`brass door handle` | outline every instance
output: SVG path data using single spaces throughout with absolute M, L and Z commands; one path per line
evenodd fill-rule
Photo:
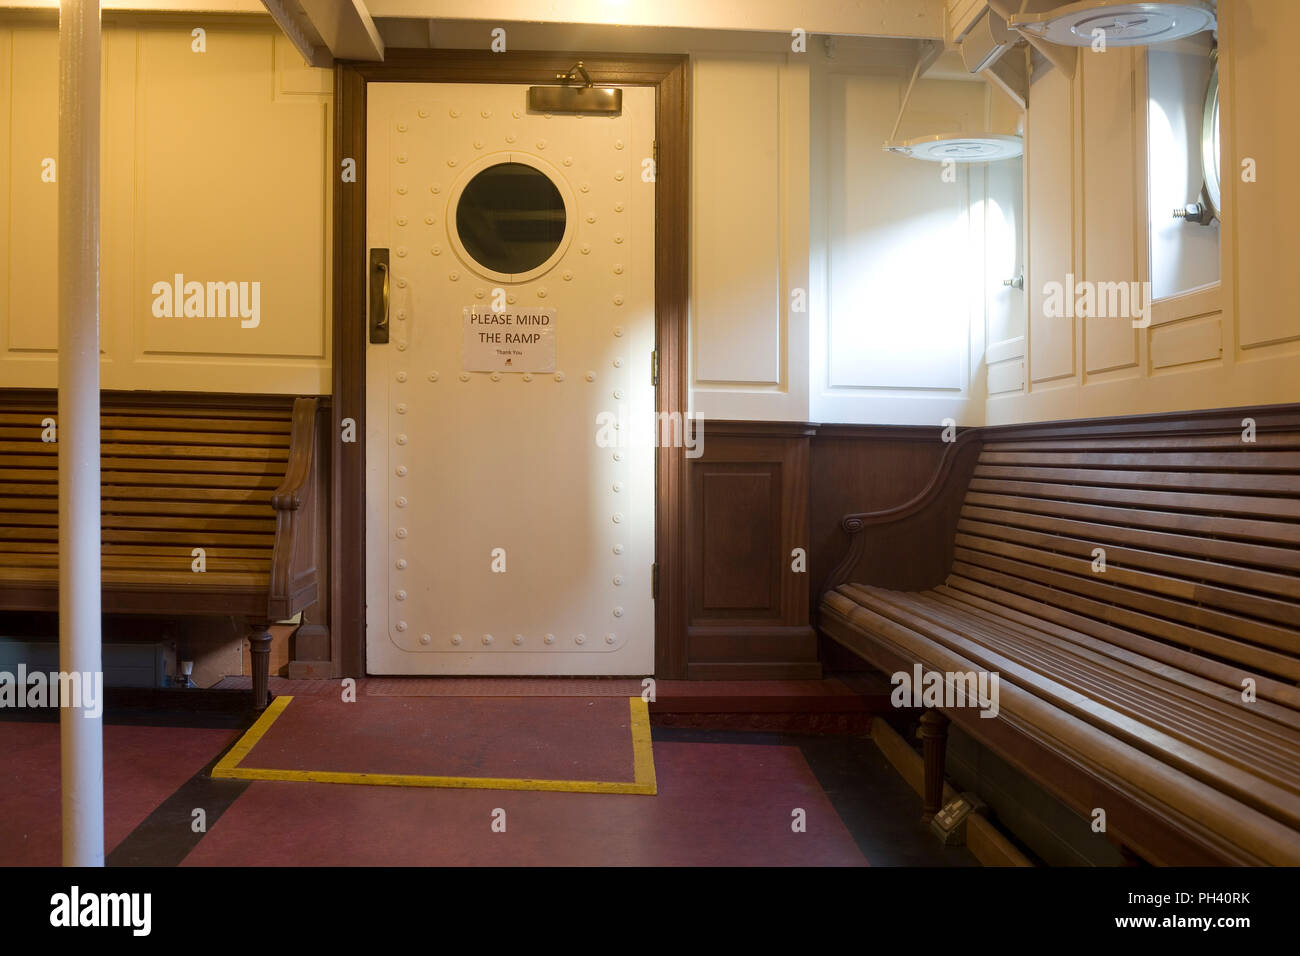
M 390 281 L 389 250 L 385 248 L 371 248 L 370 253 L 369 298 L 369 341 L 373 344 L 387 344 L 390 339 Z

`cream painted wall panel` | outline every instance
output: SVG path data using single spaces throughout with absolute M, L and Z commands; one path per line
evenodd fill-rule
M 1300 151 L 1300 140 L 1289 122 L 1294 56 L 1288 39 L 1300 30 L 1300 7 L 1277 0 L 1235 0 L 1220 5 L 1219 29 L 1222 96 L 1224 200 L 1221 284 L 1213 282 L 1155 302 L 1151 327 L 1140 334 L 1138 368 L 1090 374 L 1084 385 L 1070 376 L 1043 382 L 1041 364 L 1064 353 L 1064 346 L 1045 348 L 1038 334 L 1045 322 L 1036 314 L 1031 320 L 1031 388 L 1027 394 L 990 395 L 987 405 L 990 424 L 1300 401 L 1300 319 L 1294 306 L 1300 299 L 1300 276 L 1292 265 L 1300 246 L 1300 185 L 1291 174 L 1289 157 Z M 1099 249 L 1128 248 L 1132 233 L 1123 216 L 1098 216 L 1087 207 L 1077 223 L 1070 218 L 1068 204 L 1054 196 L 1042 166 L 1056 164 L 1059 183 L 1069 183 L 1068 146 L 1061 145 L 1069 129 L 1079 135 L 1097 119 L 1094 54 L 1084 53 L 1074 92 L 1083 109 L 1042 146 L 1042 126 L 1059 121 L 1069 100 L 1068 83 L 1054 70 L 1046 70 L 1032 86 L 1029 111 L 1030 267 L 1034 290 L 1067 259 L 1059 253 L 1074 238 L 1087 271 L 1093 274 Z M 1095 197 L 1094 181 L 1105 185 L 1108 177 L 1094 173 L 1117 160 L 1110 141 L 1097 148 L 1090 137 L 1074 167 L 1085 206 Z M 1145 163 L 1148 137 L 1141 97 L 1134 107 L 1135 157 Z M 1241 159 L 1255 157 L 1261 175 L 1258 183 L 1240 182 Z M 1138 89 L 1145 88 L 1146 56 L 1141 50 L 1134 55 Z M 1149 264 L 1140 261 L 1146 245 L 1139 242 L 1140 277 L 1149 278 Z M 1145 182 L 1137 183 L 1145 211 Z M 1149 222 L 1137 219 L 1139 238 Z M 1087 366 L 1102 365 L 1090 352 Z
M 969 321 L 968 278 L 970 167 L 957 166 L 953 183 L 942 180 L 943 167 L 881 151 L 899 101 L 894 82 L 844 75 L 832 88 L 832 102 L 841 108 L 830 137 L 831 189 L 829 352 L 829 388 L 959 390 L 964 389 Z M 898 136 L 902 139 L 963 124 L 959 111 L 924 95 L 934 83 L 919 82 Z
M 783 313 L 781 298 L 780 194 L 774 186 L 780 179 L 780 113 L 772 107 L 779 102 L 781 62 L 774 58 L 741 60 L 700 58 L 694 64 L 695 89 L 693 127 L 695 149 L 693 202 L 694 236 L 697 249 L 694 264 L 694 344 L 696 385 L 739 383 L 778 385 L 781 380 Z
M 320 102 L 279 101 L 273 79 L 273 37 L 263 31 L 209 29 L 206 54 L 191 53 L 188 35 L 170 28 L 141 31 L 137 96 L 137 208 L 134 318 L 140 354 L 268 356 L 323 359 L 325 352 L 325 215 L 324 110 Z M 177 273 L 197 282 L 234 282 L 260 285 L 260 314 L 246 327 L 239 317 L 157 318 L 152 310 L 154 282 L 171 283 Z M 315 162 L 303 163 L 303 145 L 316 146 Z
M 329 96 L 333 92 L 334 75 L 332 70 L 314 68 L 309 66 L 287 38 L 281 32 L 276 31 L 274 41 L 274 54 L 279 93 L 281 97 L 296 94 Z
M 132 179 L 135 159 L 135 93 L 137 30 L 111 21 L 104 25 L 103 36 L 101 119 L 100 260 L 100 325 L 103 360 L 101 367 L 102 388 L 137 388 L 132 356 L 130 323 L 119 318 L 130 314 L 132 248 L 129 241 L 134 219 L 135 192 Z
M 997 342 L 990 342 L 986 350 L 984 358 L 987 364 L 992 365 L 1003 362 L 1013 358 L 1023 358 L 1026 350 L 1025 337 L 1021 336 Z
M 52 374 L 57 338 L 57 284 L 51 271 L 57 255 L 57 184 L 41 181 L 43 159 L 58 157 L 58 101 L 57 32 L 45 27 L 17 24 L 9 30 L 12 86 L 6 99 L 9 113 L 8 139 L 9 182 L 6 227 L 8 242 L 4 296 L 8 321 L 6 346 L 16 353 L 47 352 L 37 368 Z
M 990 82 L 989 101 L 989 130 L 997 133 L 1023 135 L 1025 114 L 1023 108 L 1000 87 Z M 1017 59 L 1021 58 L 1018 52 L 1014 55 Z
M 0 188 L 0 385 L 8 384 L 14 372 L 6 358 L 11 355 L 11 315 L 12 264 L 10 258 L 12 225 L 10 196 L 11 188 Z M 12 64 L 13 32 L 10 26 L 0 24 L 0 143 L 6 144 L 0 151 L 0 186 L 8 186 L 11 181 L 13 131 L 12 122 L 12 101 L 13 73 Z
M 1004 281 L 1024 274 L 1025 262 L 1023 160 L 1015 159 L 985 165 L 984 172 L 987 181 L 984 220 L 984 243 L 985 257 L 984 288 L 987 330 L 988 362 L 994 361 L 991 355 L 998 344 L 1018 342 L 1021 350 L 1016 353 L 1022 357 L 1027 323 L 1027 290 L 1004 285 Z
M 1162 369 L 1209 361 L 1217 361 L 1221 355 L 1222 342 L 1221 317 L 1214 315 L 1189 320 L 1152 329 L 1150 343 L 1150 360 L 1152 369 Z
M 1300 5 L 1291 0 L 1235 0 L 1221 5 L 1221 35 L 1227 52 L 1220 73 L 1229 72 L 1222 117 L 1230 128 L 1224 140 L 1225 218 L 1234 218 L 1237 343 L 1242 350 L 1300 340 L 1300 269 L 1295 267 L 1300 247 L 1300 176 L 1295 175 L 1300 147 L 1300 129 L 1295 122 L 1296 62 L 1295 43 L 1300 31 Z M 1241 182 L 1242 160 L 1256 160 L 1257 182 Z M 1299 387 L 1293 400 L 1300 400 Z
M 330 265 L 330 72 L 307 69 L 271 23 L 207 23 L 207 53 L 191 52 L 191 22 L 127 17 L 105 24 L 101 214 L 101 328 L 104 388 L 324 393 L 329 391 Z M 0 171 L 0 221 L 6 225 L 0 257 L 4 283 L 0 293 L 0 384 L 51 388 L 55 383 L 55 206 L 58 186 L 39 182 L 39 158 L 57 150 L 57 30 L 51 23 L 6 24 L 0 35 L 13 86 L 0 86 L 8 151 Z M 191 280 L 261 282 L 259 327 L 241 328 L 239 318 L 155 318 L 153 283 L 170 280 L 178 270 Z
M 982 421 L 984 384 L 971 371 L 984 346 L 985 177 L 981 168 L 958 166 L 945 178 L 945 167 L 883 152 L 881 145 L 890 135 L 908 79 L 895 73 L 883 75 L 868 64 L 836 64 L 831 60 L 820 73 L 815 105 L 814 155 L 822 181 L 817 192 L 818 214 L 814 253 L 821 277 L 816 291 L 811 336 L 813 417 L 819 421 L 935 423 L 949 416 L 970 425 Z M 985 127 L 988 102 L 986 85 L 975 81 L 918 81 L 898 132 L 899 139 L 941 131 L 969 131 Z
M 13 23 L 0 28 L 0 113 L 9 149 L 3 152 L 0 172 L 0 234 L 0 386 L 47 387 L 55 385 L 57 354 L 57 158 L 58 60 L 57 29 L 39 22 Z M 110 387 L 121 356 L 128 354 L 123 329 L 107 320 L 114 298 L 113 247 L 105 237 L 113 235 L 118 212 L 124 207 L 129 228 L 130 193 L 114 177 L 115 151 L 120 153 L 124 140 L 129 151 L 131 108 L 122 109 L 115 94 L 114 72 L 132 64 L 133 54 L 123 55 L 122 32 L 111 22 L 103 26 L 101 125 L 101 349 L 105 387 Z M 55 160 L 55 182 L 47 182 L 42 178 L 46 158 Z
M 1101 54 L 1089 51 L 1080 57 L 1076 83 L 1082 83 L 1081 98 L 1083 197 L 1081 212 L 1084 240 L 1080 276 L 1100 291 L 1120 282 L 1131 293 L 1131 283 L 1143 281 L 1138 244 L 1145 233 L 1140 224 L 1144 207 L 1138 191 L 1139 163 L 1135 125 L 1141 115 L 1136 109 L 1133 49 L 1113 47 Z M 1138 334 L 1132 323 L 1136 316 L 1131 296 L 1099 295 L 1095 309 L 1109 313 L 1083 319 L 1085 373 L 1099 373 L 1138 366 Z M 1126 315 L 1109 315 L 1110 309 L 1128 299 Z
M 1029 248 L 1026 286 L 1029 293 L 1029 374 L 1032 383 L 1040 384 L 1075 376 L 1075 319 L 1044 314 L 1045 286 L 1049 282 L 1065 283 L 1074 270 L 1072 239 L 1073 221 L 1073 195 L 1074 101 L 1070 79 L 1053 69 L 1033 83 L 1026 123 L 1027 228 Z
M 782 258 L 783 280 L 781 294 L 782 309 L 786 319 L 785 352 L 786 392 L 779 406 L 769 402 L 769 417 L 806 422 L 810 417 L 810 387 L 809 374 L 811 275 L 811 152 L 809 145 L 812 134 L 810 110 L 811 72 L 807 58 L 788 57 L 782 76 L 782 174 L 780 184 L 782 199 Z M 793 298 L 796 291 L 803 294 L 797 306 Z
M 987 390 L 990 395 L 997 395 L 1024 390 L 1025 382 L 1025 363 L 1023 359 L 1015 359 L 999 364 L 990 364 L 987 373 Z
M 808 67 L 800 58 L 779 54 L 700 53 L 693 57 L 691 402 L 695 411 L 707 418 L 805 421 L 808 416 L 807 350 L 808 226 Z M 791 308 L 793 290 L 798 290 L 798 307 Z

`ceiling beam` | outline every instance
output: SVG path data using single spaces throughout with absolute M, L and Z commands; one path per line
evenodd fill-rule
M 799 28 L 810 34 L 873 36 L 944 40 L 945 33 L 944 0 L 805 0 L 795 4 L 787 0 L 582 0 L 369 0 L 369 9 L 374 17 L 519 22 L 606 25 L 790 33 Z
M 306 63 L 312 67 L 325 68 L 332 66 L 333 56 L 320 37 L 310 26 L 300 8 L 290 8 L 286 0 L 262 0 L 265 10 L 270 14 L 285 36 L 303 57 Z
M 380 61 L 384 60 L 384 45 L 365 0 L 271 0 L 299 7 L 312 29 L 319 37 L 334 59 Z

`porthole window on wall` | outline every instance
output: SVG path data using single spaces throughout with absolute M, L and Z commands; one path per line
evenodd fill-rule
M 1216 49 L 1211 56 L 1212 67 L 1204 106 L 1202 128 L 1202 163 L 1206 194 L 1211 212 L 1215 218 L 1221 218 L 1220 141 L 1219 76 Z
M 1217 51 L 1207 32 L 1189 41 L 1153 46 L 1147 52 L 1148 105 L 1147 110 L 1149 265 L 1153 299 L 1160 300 L 1193 292 L 1219 282 L 1221 273 L 1220 220 L 1222 215 L 1220 115 Z
M 488 277 L 509 281 L 521 281 L 543 273 L 561 256 L 570 230 L 569 202 L 555 178 L 529 157 L 505 155 L 468 171 L 451 202 L 453 209 L 448 217 L 452 240 L 468 266 Z

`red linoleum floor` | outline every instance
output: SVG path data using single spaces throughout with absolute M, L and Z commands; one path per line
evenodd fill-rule
M 635 777 L 629 701 L 627 697 L 361 697 L 349 703 L 336 696 L 294 697 L 240 764 L 241 768 L 362 773 L 537 779 L 573 781 L 632 781 Z
M 227 747 L 238 736 L 234 730 L 112 725 L 104 726 L 106 852 L 110 852 L 163 801 Z M 55 866 L 61 862 L 59 727 L 57 723 L 0 721 L 0 850 L 0 866 Z
M 488 865 L 866 865 L 866 861 L 796 746 L 659 742 L 653 747 L 660 791 L 656 796 L 381 787 L 287 782 L 254 782 L 226 811 L 184 861 L 185 865 L 467 866 Z M 506 832 L 492 832 L 493 810 L 506 810 Z M 794 809 L 806 812 L 806 833 L 792 831 Z
M 234 730 L 106 724 L 106 851 L 123 846 L 123 861 L 212 866 L 723 865 L 867 865 L 862 851 L 809 766 L 804 745 L 782 741 L 657 740 L 653 747 L 658 795 L 448 789 L 268 781 L 212 781 L 200 772 L 241 735 Z M 336 694 L 296 697 L 245 761 L 244 766 L 438 775 L 630 780 L 633 774 L 627 697 L 366 698 L 344 706 Z M 0 865 L 58 865 L 60 858 L 58 724 L 0 720 Z M 164 804 L 181 788 L 211 810 L 207 833 L 172 840 L 170 826 L 188 831 L 188 809 Z M 493 832 L 494 809 L 506 811 L 506 832 Z M 796 809 L 805 817 L 805 833 L 791 829 Z

